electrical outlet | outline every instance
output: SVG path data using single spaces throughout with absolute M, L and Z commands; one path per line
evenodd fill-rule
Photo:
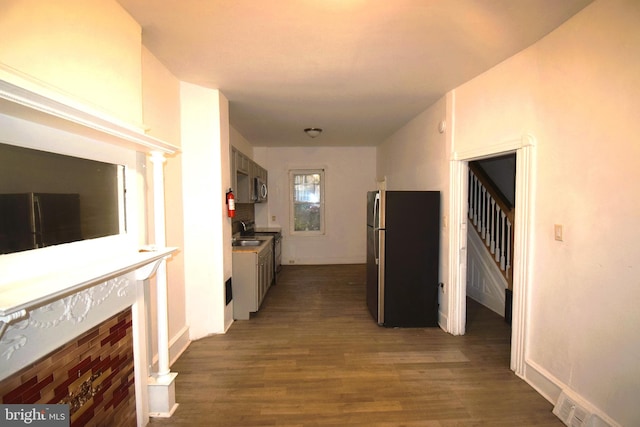
M 563 226 L 559 224 L 555 224 L 554 227 L 554 237 L 556 241 L 563 241 Z
M 274 214 L 271 218 L 271 221 L 274 222 L 276 221 L 276 217 Z
M 289 260 L 289 264 L 295 264 L 295 260 Z

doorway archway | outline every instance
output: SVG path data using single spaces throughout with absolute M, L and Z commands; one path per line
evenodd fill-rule
M 533 188 L 535 168 L 535 138 L 530 135 L 525 135 L 521 138 L 470 150 L 453 152 L 450 171 L 451 181 L 450 214 L 452 224 L 459 224 L 459 227 L 450 227 L 449 232 L 450 245 L 449 258 L 449 267 L 450 289 L 447 300 L 448 306 L 447 331 L 455 335 L 463 335 L 465 331 L 466 317 L 465 313 L 466 303 L 467 221 L 468 162 L 511 152 L 516 152 L 516 192 L 514 238 L 512 339 L 510 367 L 517 375 L 524 377 L 525 365 L 526 340 L 528 328 L 526 322 L 528 302 L 527 298 L 530 278 L 532 228 L 533 220 Z

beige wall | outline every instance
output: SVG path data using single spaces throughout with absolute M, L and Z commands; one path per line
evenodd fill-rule
M 246 139 L 243 135 L 238 132 L 234 127 L 230 127 L 230 144 L 235 147 L 244 154 L 249 157 L 253 159 L 253 147 Z
M 221 92 L 182 82 L 181 86 L 182 118 L 183 204 L 185 225 L 184 240 L 187 321 L 190 327 L 191 339 L 198 339 L 211 334 L 224 332 L 233 321 L 232 304 L 225 306 L 225 282 L 232 274 L 231 219 L 226 216 L 225 191 L 230 185 L 229 154 L 228 102 Z
M 640 290 L 638 282 L 640 251 L 640 228 L 636 225 L 640 214 L 640 198 L 638 194 L 640 146 L 636 140 L 640 130 L 637 114 L 640 109 L 640 56 L 637 51 L 640 44 L 640 3 L 634 0 L 596 1 L 540 42 L 455 90 L 455 148 L 462 151 L 492 145 L 530 133 L 536 138 L 535 199 L 533 230 L 533 260 L 531 279 L 527 362 L 537 367 L 559 386 L 568 388 L 623 425 L 634 425 L 640 418 L 636 395 L 640 394 L 640 341 L 638 337 Z M 554 223 L 564 226 L 564 242 L 554 241 Z
M 108 113 L 129 123 L 138 124 L 142 123 L 141 82 L 141 28 L 115 1 L 107 0 L 92 1 L 76 0 L 43 1 L 35 0 L 13 0 L 0 3 L 0 32 L 4 35 L 0 48 L 0 63 L 41 82 L 89 107 Z
M 446 134 L 438 131 L 439 122 L 446 120 L 446 98 L 442 98 L 407 124 L 378 146 L 377 159 L 377 180 L 386 179 L 387 190 L 444 190 L 448 182 L 448 170 L 447 165 L 443 165 L 447 158 L 447 145 Z
M 327 264 L 366 263 L 366 191 L 376 189 L 375 174 L 375 147 L 348 147 L 338 148 L 330 147 L 300 148 L 286 147 L 274 148 L 254 147 L 254 160 L 268 170 L 269 196 L 268 204 L 255 204 L 256 224 L 263 226 L 281 226 L 283 231 L 283 264 Z M 325 236 L 291 236 L 289 232 L 289 206 L 290 200 L 288 170 L 293 169 L 308 169 L 325 168 L 326 191 L 325 206 Z

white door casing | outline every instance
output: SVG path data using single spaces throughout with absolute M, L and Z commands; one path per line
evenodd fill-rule
M 446 331 L 454 335 L 461 335 L 465 333 L 466 281 L 467 203 L 468 179 L 468 162 L 511 152 L 516 152 L 516 193 L 514 231 L 512 339 L 510 368 L 519 376 L 524 378 L 525 370 L 526 346 L 528 327 L 526 323 L 528 307 L 528 291 L 530 284 L 530 270 L 532 251 L 533 204 L 535 175 L 535 137 L 525 134 L 520 138 L 465 151 L 453 151 L 450 165 L 451 189 L 450 208 L 451 224 L 459 224 L 459 227 L 450 227 L 449 234 L 450 241 L 449 262 L 450 291 L 446 302 L 448 306 L 448 316 L 446 324 Z

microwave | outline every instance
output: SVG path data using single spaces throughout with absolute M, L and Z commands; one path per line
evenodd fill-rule
M 254 177 L 254 193 L 253 198 L 254 202 L 259 203 L 267 201 L 267 193 L 268 195 L 267 183 L 259 177 Z

